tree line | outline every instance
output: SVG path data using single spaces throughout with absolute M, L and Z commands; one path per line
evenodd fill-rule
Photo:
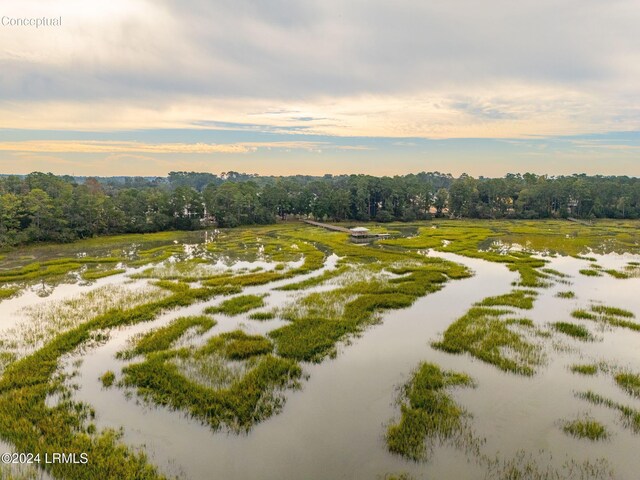
M 8 246 L 40 241 L 67 241 L 99 235 L 152 232 L 175 229 L 188 230 L 210 226 L 229 227 L 253 224 L 266 224 L 293 217 L 302 217 L 333 221 L 416 221 L 435 217 L 472 218 L 640 218 L 640 179 L 626 176 L 598 176 L 576 175 L 555 177 L 531 174 L 509 174 L 502 178 L 474 178 L 465 174 L 455 178 L 449 174 L 433 172 L 390 177 L 376 177 L 368 175 L 343 175 L 271 177 L 229 172 L 218 175 L 195 172 L 172 172 L 166 177 L 133 177 L 81 178 L 35 172 L 25 176 L 0 176 L 0 245 Z

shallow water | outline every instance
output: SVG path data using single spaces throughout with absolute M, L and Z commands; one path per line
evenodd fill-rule
M 594 322 L 570 318 L 571 311 L 599 302 L 630 310 L 640 319 L 640 278 L 587 277 L 577 273 L 591 262 L 570 257 L 547 258 L 550 267 L 569 275 L 570 285 L 559 283 L 541 290 L 533 309 L 522 314 L 544 329 L 550 321 L 571 321 L 586 326 L 598 339 L 594 342 L 581 342 L 560 334 L 537 340 L 543 344 L 549 361 L 531 378 L 505 373 L 468 355 L 449 355 L 429 346 L 450 324 L 466 312 L 472 304 L 486 297 L 509 292 L 517 276 L 503 265 L 454 255 L 430 252 L 434 255 L 467 265 L 476 273 L 472 278 L 448 282 L 442 290 L 420 299 L 410 308 L 383 314 L 381 323 L 368 328 L 360 337 L 340 346 L 337 357 L 318 364 L 303 364 L 307 377 L 299 391 L 285 391 L 286 403 L 281 413 L 257 425 L 247 434 L 216 432 L 181 413 L 146 405 L 115 387 L 104 389 L 98 379 L 109 368 L 118 374 L 126 363 L 113 358 L 133 335 L 167 323 L 180 316 L 198 314 L 207 306 L 222 302 L 219 298 L 166 313 L 154 321 L 113 331 L 108 342 L 85 353 L 75 381 L 80 384 L 74 398 L 90 403 L 97 411 L 97 427 L 124 427 L 124 440 L 131 445 L 141 446 L 164 472 L 195 479 L 221 478 L 228 479 L 372 479 L 388 473 L 409 472 L 416 478 L 485 479 L 485 468 L 451 446 L 437 447 L 429 463 L 411 463 L 388 453 L 384 440 L 386 425 L 400 415 L 395 400 L 398 386 L 406 382 L 421 361 L 431 361 L 446 369 L 466 372 L 475 379 L 478 387 L 453 390 L 453 397 L 473 415 L 471 424 L 477 436 L 487 438 L 481 452 L 507 460 L 521 450 L 537 454 L 541 449 L 554 455 L 539 455 L 539 462 L 559 467 L 568 459 L 579 461 L 605 457 L 619 479 L 634 480 L 640 470 L 640 436 L 624 428 L 616 412 L 575 398 L 574 392 L 590 390 L 640 410 L 640 401 L 630 397 L 616 386 L 611 376 L 603 373 L 591 378 L 570 373 L 568 365 L 602 361 L 640 373 L 640 333 L 622 329 L 603 328 Z M 105 285 L 123 283 L 127 278 L 125 274 L 99 280 L 90 286 L 60 285 L 47 300 L 29 292 L 1 304 L 3 329 L 21 320 L 20 313 L 24 306 L 62 298 Z M 572 438 L 563 433 L 558 422 L 573 419 L 585 412 L 607 425 L 613 437 L 603 443 Z M 263 334 L 286 323 L 280 320 L 252 321 L 247 314 L 231 317 L 216 315 L 218 323 L 205 337 L 241 327 L 249 333 Z M 274 291 L 277 286 L 321 274 L 322 270 L 293 279 L 244 289 L 242 295 L 269 293 L 263 311 L 294 300 L 299 292 Z M 620 268 L 630 261 L 638 261 L 638 255 L 593 255 L 603 268 Z M 574 290 L 576 299 L 561 299 L 554 296 L 558 291 Z M 335 268 L 337 257 L 331 256 L 324 268 Z M 256 267 L 256 263 L 247 262 L 242 268 Z M 304 291 L 322 291 L 327 286 Z
M 90 354 L 81 368 L 82 378 L 93 379 L 94 389 L 80 389 L 79 398 L 91 402 L 96 408 L 103 426 L 126 424 L 126 439 L 133 444 L 146 444 L 146 450 L 170 469 L 178 467 L 189 478 L 206 478 L 214 472 L 218 478 L 260 478 L 271 479 L 294 478 L 373 478 L 377 475 L 399 470 L 425 471 L 423 467 L 405 461 L 388 453 L 384 443 L 384 424 L 397 413 L 394 403 L 397 385 L 405 381 L 418 362 L 442 355 L 430 349 L 428 342 L 466 311 L 469 305 L 485 296 L 503 293 L 516 277 L 502 266 L 478 260 L 464 259 L 465 263 L 479 274 L 469 279 L 450 283 L 441 291 L 421 299 L 412 308 L 385 315 L 381 324 L 373 326 L 351 344 L 342 348 L 336 359 L 305 365 L 305 371 L 309 376 L 301 391 L 287 393 L 287 401 L 282 413 L 254 427 L 248 435 L 238 435 L 222 432 L 214 433 L 207 427 L 161 408 L 150 408 L 123 399 L 120 392 L 102 391 L 97 380 L 105 370 L 104 358 L 112 355 L 118 347 L 103 346 L 105 355 Z M 221 318 L 215 332 L 234 329 L 242 320 Z M 260 332 L 262 326 L 273 322 L 251 322 L 251 332 Z M 453 255 L 438 255 L 454 259 Z M 444 472 L 451 468 L 443 464 Z

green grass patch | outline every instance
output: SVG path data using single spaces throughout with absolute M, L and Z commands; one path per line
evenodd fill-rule
M 484 299 L 475 305 L 488 307 L 497 306 L 509 306 L 524 309 L 532 309 L 537 292 L 530 290 L 515 290 L 510 293 L 498 296 L 490 297 Z
M 572 299 L 576 297 L 575 293 L 572 291 L 560 291 L 556 293 L 555 297 L 565 299 Z
M 520 450 L 512 457 L 502 461 L 497 457 L 489 460 L 487 473 L 483 478 L 487 480 L 611 480 L 616 478 L 606 458 L 601 458 L 579 462 L 572 459 L 567 461 L 559 467 L 554 466 L 554 454 L 541 450 L 534 454 Z
M 405 472 L 401 472 L 403 473 L 391 474 L 386 474 L 383 478 L 383 480 L 414 480 L 415 477 L 414 477 L 409 474 Z
M 263 307 L 265 304 L 263 298 L 265 296 L 257 295 L 242 295 L 223 301 L 219 306 L 211 307 L 207 307 L 204 312 L 209 314 L 216 313 L 222 313 L 231 316 L 235 316 L 249 311 L 254 309 Z
M 458 354 L 466 352 L 483 361 L 494 365 L 502 370 L 524 375 L 534 375 L 535 367 L 543 363 L 543 356 L 540 346 L 529 342 L 520 332 L 514 331 L 511 327 L 520 323 L 502 318 L 512 313 L 507 310 L 500 310 L 483 307 L 473 307 L 462 317 L 451 324 L 445 332 L 441 341 L 433 343 L 433 347 L 446 352 Z M 528 328 L 526 324 L 520 326 Z
M 166 350 L 170 348 L 172 344 L 185 334 L 188 330 L 194 328 L 201 334 L 213 327 L 217 322 L 210 317 L 202 315 L 203 316 L 194 316 L 180 317 L 174 320 L 166 326 L 151 331 L 141 336 L 135 343 L 134 347 L 130 350 L 126 350 L 117 354 L 118 358 L 131 358 L 137 355 L 146 354 L 157 351 Z
M 597 305 L 593 305 L 590 311 L 582 309 L 576 310 L 571 313 L 572 318 L 585 319 L 595 321 L 612 326 L 630 329 L 636 331 L 640 331 L 640 324 L 628 319 L 635 318 L 635 315 L 630 311 L 615 307 Z
M 6 299 L 11 297 L 17 293 L 20 289 L 19 287 L 12 287 L 8 288 L 0 288 L 0 300 Z
M 78 326 L 98 316 L 108 312 L 117 305 L 126 305 L 130 307 L 134 307 L 147 303 L 150 298 L 160 299 L 167 297 L 170 293 L 151 286 L 110 285 L 93 289 L 71 298 L 60 300 L 29 305 L 23 309 L 24 320 L 0 334 L 0 344 L 4 350 L 12 352 L 18 357 L 22 357 L 37 349 L 53 338 Z
M 90 422 L 93 412 L 86 404 L 71 401 L 69 392 L 54 375 L 58 368 L 60 358 L 72 352 L 103 330 L 153 320 L 158 314 L 173 308 L 182 307 L 211 298 L 215 293 L 205 288 L 196 288 L 174 293 L 167 297 L 128 309 L 115 307 L 90 319 L 68 331 L 56 335 L 35 352 L 8 365 L 0 379 L 0 436 L 18 450 L 41 454 L 57 452 L 62 448 L 67 451 L 86 452 L 91 460 L 87 465 L 56 464 L 50 465 L 50 473 L 56 477 L 80 479 L 111 479 L 134 478 L 143 480 L 165 478 L 149 464 L 145 455 L 137 452 L 122 444 L 120 434 L 107 429 L 98 432 Z M 47 406 L 47 397 L 56 392 L 62 392 L 64 400 L 53 406 Z
M 560 278 L 567 278 L 570 276 L 566 274 L 557 270 L 550 268 L 542 268 L 541 271 L 547 274 Z
M 587 401 L 595 405 L 600 405 L 619 412 L 624 426 L 639 435 L 640 431 L 640 411 L 619 403 L 595 393 L 591 391 L 583 392 L 576 393 L 577 397 Z
M 432 259 L 411 253 L 405 253 L 349 244 L 346 236 L 330 236 L 327 240 L 321 231 L 321 238 L 342 257 L 350 269 L 339 281 L 339 286 L 331 291 L 311 293 L 301 297 L 282 309 L 280 317 L 292 322 L 269 333 L 276 345 L 276 351 L 281 356 L 298 360 L 319 362 L 327 355 L 335 353 L 337 342 L 348 336 L 359 332 L 368 325 L 377 321 L 381 313 L 387 310 L 407 308 L 418 298 L 440 289 L 447 280 L 453 278 L 463 278 L 470 274 L 467 269 L 457 264 L 439 259 Z M 349 257 L 350 251 L 355 256 Z
M 584 341 L 592 341 L 594 338 L 588 329 L 580 325 L 568 322 L 557 322 L 551 324 L 552 328 L 559 332 L 577 339 Z
M 126 269 L 112 269 L 108 270 L 88 270 L 84 271 L 81 275 L 84 280 L 96 280 L 102 278 L 119 274 L 126 272 Z
M 580 439 L 585 438 L 593 441 L 597 441 L 607 439 L 610 435 L 605 426 L 596 420 L 587 416 L 570 421 L 563 422 L 562 428 L 565 433 Z
M 488 261 L 506 264 L 510 270 L 519 273 L 521 279 L 514 284 L 521 287 L 545 288 L 551 285 L 549 281 L 552 275 L 538 270 L 546 264 L 545 260 L 534 258 L 530 252 L 518 252 L 514 251 L 500 252 L 496 251 L 491 248 L 481 249 L 481 245 L 486 245 L 497 241 L 504 233 L 515 230 L 518 224 L 513 222 L 475 222 L 471 221 L 455 222 L 444 221 L 432 224 L 431 227 L 420 228 L 418 236 L 406 239 L 395 239 L 387 240 L 380 243 L 418 249 L 433 248 L 437 250 L 454 253 L 474 258 L 480 258 Z
M 230 360 L 240 360 L 247 359 L 251 357 L 271 353 L 273 349 L 273 343 L 268 339 L 259 335 L 249 335 L 240 330 L 224 333 L 209 339 L 205 346 L 198 351 L 196 355 L 207 355 L 213 353 L 218 353 Z
M 275 313 L 271 312 L 255 312 L 249 315 L 249 319 L 263 321 L 275 319 L 276 317 Z
M 628 262 L 623 269 L 609 269 L 605 270 L 606 273 L 615 278 L 620 279 L 625 279 L 634 278 L 640 276 L 640 264 L 637 262 Z
M 620 279 L 626 279 L 631 278 L 632 275 L 629 272 L 625 271 L 621 271 L 613 269 L 608 269 L 603 271 L 606 271 L 604 272 L 615 278 Z
M 625 328 L 636 331 L 640 331 L 640 324 L 631 321 L 625 320 L 615 317 L 602 316 L 598 318 L 598 320 L 609 325 L 618 327 Z
M 597 262 L 597 258 L 588 256 L 576 255 L 572 255 L 574 258 L 591 262 Z
M 614 379 L 617 385 L 628 393 L 628 394 L 637 398 L 640 398 L 640 375 L 628 372 L 622 372 L 615 375 Z
M 247 431 L 256 423 L 278 412 L 284 403 L 283 399 L 279 393 L 286 388 L 295 388 L 302 373 L 300 367 L 292 360 L 279 358 L 271 355 L 263 355 L 252 358 L 250 364 L 242 376 L 233 380 L 227 388 L 211 388 L 184 375 L 176 364 L 170 361 L 176 357 L 191 357 L 192 353 L 185 349 L 175 351 L 157 352 L 150 354 L 144 362 L 128 366 L 123 369 L 124 385 L 136 388 L 139 395 L 148 401 L 184 411 L 215 429 L 224 424 L 234 431 Z M 203 350 L 196 352 L 192 358 L 198 361 L 209 363 L 212 349 L 208 344 Z M 235 358 L 239 351 L 244 358 L 248 351 L 235 345 L 230 346 L 227 344 L 222 347 L 227 355 Z M 261 344 L 257 340 L 244 343 L 253 343 L 252 347 Z M 250 353 L 259 353 L 254 349 Z
M 579 309 L 571 312 L 571 316 L 574 318 L 579 319 L 596 320 L 597 316 L 583 309 Z
M 602 273 L 598 270 L 592 268 L 590 269 L 580 269 L 579 272 L 581 275 L 593 277 L 601 277 Z
M 457 438 L 465 438 L 468 429 L 464 421 L 468 414 L 452 399 L 447 390 L 456 386 L 473 386 L 473 380 L 465 374 L 441 370 L 437 365 L 423 362 L 414 373 L 410 381 L 403 386 L 399 400 L 401 411 L 400 421 L 389 426 L 386 433 L 386 441 L 389 451 L 412 460 L 426 460 L 436 441 L 445 441 Z
M 337 277 L 349 270 L 345 265 L 337 268 L 323 272 L 322 274 L 299 282 L 289 284 L 276 288 L 276 290 L 288 291 L 303 290 L 323 284 L 329 280 Z
M 597 364 L 575 364 L 570 366 L 570 372 L 585 375 L 590 375 L 588 376 L 597 375 L 599 368 Z
M 106 372 L 100 377 L 100 380 L 102 384 L 105 388 L 108 388 L 112 386 L 115 380 L 115 373 L 110 370 Z
M 123 445 L 118 435 L 108 430 L 95 432 L 90 407 L 68 400 L 50 408 L 45 399 L 62 388 L 54 377 L 61 358 L 112 328 L 152 320 L 168 310 L 183 307 L 221 295 L 239 294 L 245 286 L 288 280 L 320 269 L 331 252 L 342 258 L 336 269 L 282 288 L 302 291 L 293 308 L 282 310 L 291 323 L 271 333 L 268 338 L 233 332 L 212 338 L 201 348 L 176 347 L 176 342 L 191 328 L 200 333 L 206 330 L 206 324 L 168 325 L 150 333 L 142 343 L 140 363 L 128 366 L 122 381 L 151 401 L 187 412 L 214 427 L 225 424 L 236 430 L 244 430 L 282 408 L 281 390 L 293 386 L 302 375 L 297 360 L 319 360 L 335 350 L 335 344 L 378 320 L 383 311 L 410 306 L 417 298 L 440 289 L 447 280 L 470 276 L 462 265 L 423 256 L 418 249 L 431 248 L 501 263 L 520 275 L 519 286 L 544 287 L 562 276 L 543 268 L 546 263 L 526 252 L 484 250 L 483 243 L 508 237 L 531 238 L 534 250 L 540 242 L 552 241 L 578 253 L 593 241 L 587 232 L 596 232 L 596 237 L 634 246 L 633 228 L 614 222 L 584 230 L 574 225 L 576 235 L 566 238 L 562 222 L 443 222 L 420 228 L 415 238 L 384 240 L 368 246 L 350 244 L 347 235 L 294 224 L 223 231 L 210 242 L 195 249 L 198 257 L 191 260 L 183 245 L 172 243 L 184 237 L 176 233 L 91 240 L 70 246 L 51 246 L 55 259 L 34 254 L 20 260 L 2 259 L 0 282 L 30 283 L 75 280 L 78 270 L 89 275 L 116 271 L 115 262 L 128 266 L 150 265 L 175 257 L 179 262 L 167 262 L 145 274 L 161 289 L 162 297 L 142 304 L 97 311 L 79 321 L 74 320 L 34 343 L 36 350 L 22 358 L 14 357 L 0 380 L 0 435 L 20 451 L 43 452 L 69 448 L 90 453 L 91 466 L 52 465 L 51 474 L 61 478 L 160 478 L 143 455 Z M 484 319 L 463 330 L 469 350 L 509 371 L 532 372 L 540 354 L 519 332 L 533 329 L 532 323 L 494 309 L 475 307 Z M 238 258 L 274 262 L 278 269 L 214 273 L 207 271 L 213 261 Z M 336 289 L 317 296 L 303 290 L 331 281 Z M 302 266 L 286 268 L 286 263 L 303 259 Z M 163 268 L 168 264 L 183 266 L 175 271 Z M 86 258 L 76 254 L 79 248 L 88 250 Z M 189 287 L 197 279 L 203 287 Z M 494 319 L 499 325 L 484 328 Z M 605 316 L 623 322 L 625 317 Z
M 632 312 L 620 308 L 608 306 L 599 305 L 595 305 L 591 307 L 592 311 L 599 314 L 617 317 L 629 318 L 633 318 L 636 316 Z

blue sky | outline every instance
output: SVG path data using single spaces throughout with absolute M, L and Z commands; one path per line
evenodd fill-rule
M 0 2 L 0 17 L 62 16 L 61 28 L 0 27 L 0 173 L 27 173 L 34 170 L 81 175 L 164 175 L 171 170 L 238 171 L 265 174 L 369 173 L 383 176 L 433 170 L 491 176 L 530 171 L 555 175 L 576 173 L 640 176 L 640 37 L 636 32 L 640 19 L 640 3 L 630 0 L 451 1 L 295 1 L 113 0 L 106 2 L 24 0 Z

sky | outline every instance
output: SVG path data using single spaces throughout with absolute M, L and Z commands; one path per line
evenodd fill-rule
M 162 175 L 179 170 L 219 173 L 232 170 L 266 175 L 359 173 L 392 175 L 424 171 L 490 176 L 529 172 L 553 175 L 578 173 L 640 176 L 640 3 L 636 0 L 444 0 L 150 0 L 0 0 L 0 174 L 21 174 L 37 171 L 77 175 Z M 60 18 L 60 26 L 13 25 L 17 19 Z

